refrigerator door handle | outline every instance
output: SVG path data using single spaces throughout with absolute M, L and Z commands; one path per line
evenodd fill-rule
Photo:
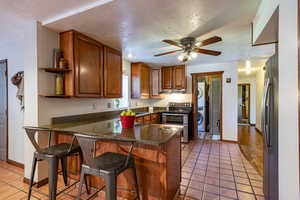
M 265 143 L 267 147 L 271 147 L 269 128 L 270 118 L 269 111 L 270 113 L 270 105 L 268 104 L 267 103 L 267 99 L 269 95 L 271 87 L 270 79 L 268 79 L 266 83 L 266 88 L 265 93 L 263 99 L 263 128 Z M 270 101 L 268 102 L 269 104 L 270 102 Z

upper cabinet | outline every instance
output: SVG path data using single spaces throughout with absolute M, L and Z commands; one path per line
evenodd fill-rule
M 132 63 L 131 66 L 131 98 L 137 99 L 138 98 L 146 99 L 150 97 L 150 68 L 144 63 L 141 62 L 137 63 Z
M 75 96 L 80 97 L 98 97 L 102 96 L 102 78 L 103 56 L 103 46 L 95 41 L 92 40 L 80 34 L 76 34 L 76 37 L 74 37 L 74 50 L 75 57 L 74 55 L 75 81 Z
M 173 89 L 179 90 L 183 90 L 186 89 L 186 76 L 185 65 L 177 65 L 179 66 L 174 66 L 173 69 Z
M 165 90 L 169 90 L 173 88 L 173 67 L 162 67 L 161 71 L 162 75 L 162 89 Z
M 162 89 L 165 90 L 173 90 L 171 89 L 178 90 L 185 90 L 186 88 L 186 76 L 185 65 L 176 65 L 178 66 L 174 66 L 162 67 L 161 71 L 162 73 Z
M 120 98 L 122 95 L 122 57 L 120 52 L 115 50 L 108 47 L 104 47 L 104 96 L 108 98 Z
M 161 98 L 161 70 L 158 68 L 152 68 L 150 72 L 150 97 L 153 98 Z
M 68 65 L 71 71 L 65 75 L 65 95 L 79 97 L 96 97 L 117 98 L 122 96 L 122 57 L 120 52 L 105 46 L 99 42 L 76 31 L 68 31 L 60 34 L 60 47 L 64 54 L 64 58 L 68 61 Z

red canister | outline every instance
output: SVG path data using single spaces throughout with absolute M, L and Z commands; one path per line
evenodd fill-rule
M 132 128 L 134 127 L 135 117 L 136 116 L 120 116 L 120 119 L 122 124 L 122 128 Z

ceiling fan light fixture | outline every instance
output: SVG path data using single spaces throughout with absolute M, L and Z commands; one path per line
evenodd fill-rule
M 198 54 L 195 52 L 191 52 L 191 56 L 193 59 L 197 58 Z
M 195 45 L 197 46 L 201 46 L 202 42 L 200 41 L 198 42 L 196 42 Z
M 185 58 L 185 54 L 183 53 L 178 56 L 178 60 L 182 62 Z

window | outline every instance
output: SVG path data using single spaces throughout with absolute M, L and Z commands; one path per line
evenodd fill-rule
M 115 99 L 114 104 L 115 102 L 115 107 L 118 108 L 128 108 L 129 104 L 129 79 L 128 75 L 123 75 L 122 86 L 122 97 L 123 98 Z

